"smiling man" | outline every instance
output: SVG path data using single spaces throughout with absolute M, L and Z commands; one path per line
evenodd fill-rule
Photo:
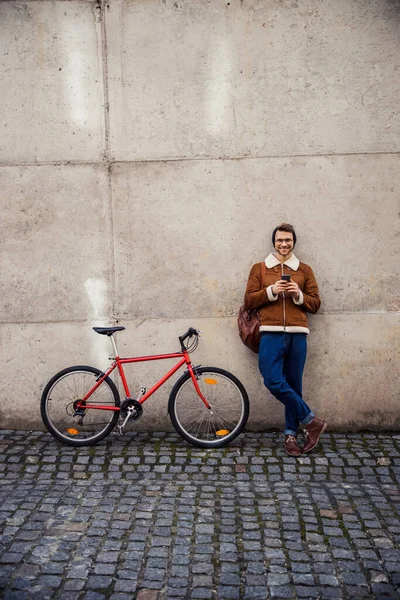
M 250 309 L 259 309 L 261 339 L 259 353 L 259 368 L 267 388 L 285 407 L 285 450 L 289 455 L 294 456 L 310 452 L 317 444 L 321 435 L 327 427 L 327 423 L 315 416 L 302 397 L 302 378 L 306 358 L 307 336 L 309 332 L 307 313 L 315 314 L 321 305 L 317 283 L 311 267 L 299 261 L 293 252 L 297 239 L 293 225 L 283 223 L 273 230 L 272 241 L 275 251 L 267 256 L 264 263 L 253 264 L 249 277 L 245 295 L 245 308 Z M 300 424 L 304 426 L 306 438 L 304 448 L 300 448 L 297 442 L 297 435 Z

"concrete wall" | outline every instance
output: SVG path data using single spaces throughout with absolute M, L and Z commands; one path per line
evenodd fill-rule
M 121 354 L 163 352 L 177 350 L 177 338 L 190 324 L 204 331 L 194 363 L 212 364 L 233 370 L 245 384 L 251 399 L 250 429 L 282 426 L 282 409 L 263 388 L 255 356 L 238 341 L 236 319 L 250 266 L 270 252 L 270 231 L 283 219 L 295 224 L 299 239 L 296 254 L 312 265 L 321 288 L 323 307 L 312 319 L 305 382 L 306 400 L 336 428 L 400 428 L 399 356 L 399 257 L 400 123 L 398 104 L 400 88 L 400 0 L 229 0 L 111 0 L 107 2 L 47 0 L 20 2 L 0 1 L 0 200 L 1 204 L 0 357 L 2 366 L 1 427 L 40 428 L 39 400 L 43 386 L 53 373 L 70 364 L 108 365 L 108 341 L 91 331 L 93 325 L 122 323 L 128 330 L 119 335 Z M 162 390 L 147 404 L 141 428 L 169 429 L 166 405 L 168 389 Z M 149 387 L 163 368 L 160 363 L 127 372 L 134 392 L 143 383 Z

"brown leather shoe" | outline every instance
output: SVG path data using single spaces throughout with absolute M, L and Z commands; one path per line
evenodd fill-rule
M 313 450 L 318 443 L 321 435 L 323 434 L 327 427 L 327 422 L 322 420 L 317 417 L 314 417 L 311 422 L 307 425 L 305 427 L 306 442 L 303 448 L 302 452 L 307 453 Z
M 285 438 L 285 444 L 284 444 L 287 454 L 291 456 L 297 456 L 301 455 L 301 448 L 298 446 L 296 437 L 292 435 L 286 435 Z

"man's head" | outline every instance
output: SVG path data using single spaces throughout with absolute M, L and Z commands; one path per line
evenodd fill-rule
M 274 246 L 275 250 L 282 258 L 287 259 L 291 256 L 292 252 L 297 240 L 295 231 L 293 226 L 287 223 L 283 223 L 274 229 L 272 236 L 272 242 Z

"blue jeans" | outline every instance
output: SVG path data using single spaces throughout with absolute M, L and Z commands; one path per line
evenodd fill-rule
M 314 415 L 302 397 L 302 377 L 306 358 L 307 344 L 305 333 L 263 332 L 261 336 L 259 355 L 259 368 L 264 380 L 265 385 L 268 389 L 285 407 L 285 435 L 296 435 L 300 423 L 307 425 L 312 419 Z

